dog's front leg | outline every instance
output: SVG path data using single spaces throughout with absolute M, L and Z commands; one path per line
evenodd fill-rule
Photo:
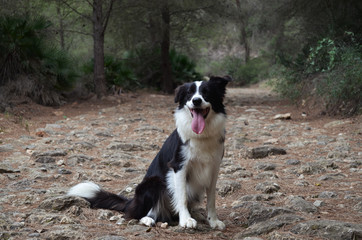
M 179 224 L 181 227 L 190 228 L 196 228 L 197 224 L 196 220 L 192 218 L 187 207 L 187 200 L 186 171 L 185 167 L 175 173 L 174 174 L 174 184 L 173 199 L 174 207 L 176 211 L 179 215 Z
M 218 169 L 214 172 L 212 180 L 210 184 L 209 188 L 206 189 L 207 195 L 207 203 L 208 221 L 211 228 L 216 228 L 220 230 L 226 229 L 225 228 L 225 224 L 221 221 L 218 219 L 215 206 L 216 188 L 216 184 L 218 173 Z

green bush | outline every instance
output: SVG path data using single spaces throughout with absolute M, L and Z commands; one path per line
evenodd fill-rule
M 326 74 L 326 75 L 321 81 L 317 83 L 317 93 L 327 101 L 327 110 L 331 113 L 353 114 L 359 111 L 362 106 L 362 55 L 361 48 L 354 46 L 344 47 L 339 49 L 340 55 L 340 59 L 336 64 L 334 69 Z
M 316 43 L 315 47 L 310 47 L 308 54 L 299 54 L 298 58 L 291 64 L 284 66 L 279 66 L 278 75 L 272 82 L 275 91 L 285 97 L 296 100 L 303 95 L 313 95 L 313 92 L 306 92 L 312 89 L 316 89 L 317 96 L 321 97 L 326 104 L 326 110 L 331 114 L 353 114 L 361 110 L 362 104 L 362 48 L 359 42 L 354 38 L 354 34 L 350 32 L 346 32 L 346 39 L 340 40 L 333 40 L 329 38 L 324 38 Z
M 149 87 L 158 89 L 161 85 L 161 54 L 159 48 L 151 49 L 140 48 L 133 51 L 128 51 L 124 53 L 122 59 L 118 59 L 112 56 L 105 56 L 105 65 L 106 77 L 109 88 L 113 85 L 119 86 L 125 89 L 131 89 L 145 87 Z M 196 64 L 191 59 L 175 50 L 170 50 L 170 58 L 175 87 L 185 82 L 201 80 L 202 76 L 195 70 Z M 91 79 L 90 75 L 93 73 L 93 59 L 87 63 L 83 65 L 83 73 L 87 76 L 86 79 Z M 94 88 L 92 83 L 88 81 L 87 85 L 92 89 Z
M 254 58 L 245 63 L 243 59 L 236 57 L 229 56 L 225 58 L 222 62 L 223 63 L 217 67 L 219 68 L 223 68 L 227 75 L 232 76 L 235 81 L 235 84 L 240 85 L 244 85 L 256 83 L 264 79 L 268 74 L 269 69 L 270 65 L 265 57 L 260 57 Z
M 4 94 L 14 94 L 27 96 L 42 104 L 49 105 L 58 105 L 61 103 L 59 90 L 69 90 L 73 85 L 77 77 L 73 61 L 66 52 L 57 49 L 51 45 L 47 35 L 47 29 L 52 24 L 43 17 L 32 18 L 28 16 L 2 16 L 0 19 L 0 87 L 2 85 Z

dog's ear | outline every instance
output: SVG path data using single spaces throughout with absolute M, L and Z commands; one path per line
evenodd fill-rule
M 212 83 L 218 84 L 218 85 L 222 87 L 226 87 L 226 86 L 229 82 L 233 81 L 231 77 L 227 75 L 227 76 L 222 77 L 216 76 L 211 76 L 209 82 Z
M 187 88 L 185 84 L 183 85 L 182 85 L 176 88 L 175 93 L 175 100 L 174 98 L 175 103 L 179 103 L 185 96 L 187 92 Z

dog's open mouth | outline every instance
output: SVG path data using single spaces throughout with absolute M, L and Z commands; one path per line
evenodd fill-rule
M 190 107 L 191 117 L 192 115 L 192 121 L 191 125 L 192 129 L 196 134 L 200 134 L 204 131 L 205 125 L 205 120 L 210 111 L 210 107 L 208 107 L 204 109 L 199 108 L 195 108 L 191 109 Z

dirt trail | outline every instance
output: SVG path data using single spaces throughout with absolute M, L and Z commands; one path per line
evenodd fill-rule
M 93 101 L 77 102 L 57 108 L 44 107 L 29 103 L 17 106 L 11 114 L 0 114 L 0 239 L 180 239 L 243 239 L 249 235 L 262 239 L 350 239 L 362 237 L 362 135 L 361 116 L 345 119 L 338 119 L 324 116 L 301 114 L 305 111 L 279 99 L 267 89 L 256 87 L 249 88 L 229 88 L 225 103 L 228 115 L 225 157 L 219 174 L 217 204 L 218 213 L 227 226 L 225 231 L 211 230 L 204 221 L 204 204 L 193 213 L 199 221 L 198 230 L 184 230 L 176 226 L 147 228 L 132 221 L 123 220 L 122 214 L 110 211 L 89 209 L 84 201 L 63 197 L 69 187 L 82 181 L 93 181 L 114 192 L 132 196 L 135 187 L 141 180 L 148 166 L 166 138 L 175 129 L 172 114 L 175 107 L 172 96 L 141 92 L 126 94 L 120 97 L 110 97 L 100 102 Z M 274 120 L 275 114 L 291 113 L 291 120 Z

